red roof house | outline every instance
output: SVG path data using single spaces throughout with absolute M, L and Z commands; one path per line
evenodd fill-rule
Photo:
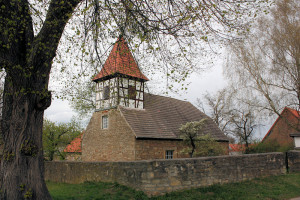
M 246 148 L 245 149 L 245 144 L 229 144 L 229 154 L 232 155 L 242 154 L 245 150 Z
M 79 136 L 72 140 L 70 144 L 68 145 L 67 146 L 64 150 L 67 154 L 66 159 L 69 160 L 77 160 L 81 159 L 82 145 L 81 147 L 82 138 L 84 134 L 84 132 L 82 132 Z
M 280 145 L 293 145 L 293 138 L 289 137 L 291 136 L 289 135 L 300 131 L 300 112 L 291 108 L 285 107 L 270 129 L 264 137 L 262 141 L 263 143 L 268 142 L 273 143 L 271 142 L 276 142 Z
M 229 144 L 229 155 L 239 155 L 245 153 L 246 149 L 246 145 L 244 144 Z M 254 144 L 249 144 L 248 148 L 249 147 L 253 147 Z

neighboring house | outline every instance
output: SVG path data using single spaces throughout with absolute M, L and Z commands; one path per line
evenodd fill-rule
M 229 144 L 229 155 L 242 155 L 245 151 L 246 147 L 245 144 Z
M 290 137 L 290 134 L 293 134 L 299 132 L 300 128 L 300 115 L 299 111 L 286 107 L 285 107 L 270 129 L 265 136 L 262 141 L 264 143 L 272 143 L 276 142 L 280 145 L 283 146 L 285 145 L 290 146 L 294 145 L 294 142 L 292 137 Z
M 179 135 L 179 129 L 181 125 L 191 121 L 198 121 L 204 118 L 208 118 L 204 130 L 204 134 L 209 134 L 222 145 L 228 149 L 228 139 L 211 119 L 188 102 L 179 100 L 173 98 L 145 93 L 144 85 L 148 78 L 141 72 L 130 51 L 128 46 L 123 37 L 120 37 L 114 46 L 107 60 L 99 73 L 93 79 L 96 83 L 96 110 L 93 115 L 82 138 L 82 161 L 125 161 L 155 159 L 168 159 L 188 157 L 188 155 L 181 152 L 185 147 Z
M 64 152 L 68 153 L 67 154 L 66 156 L 66 160 L 74 160 L 72 161 L 77 160 L 81 160 L 81 155 L 82 151 L 81 146 L 82 138 L 84 134 L 84 131 L 72 141 L 71 142 L 64 150 Z
M 229 155 L 241 155 L 245 153 L 246 149 L 246 144 L 229 144 Z M 256 144 L 249 144 L 248 147 L 250 148 L 254 146 Z

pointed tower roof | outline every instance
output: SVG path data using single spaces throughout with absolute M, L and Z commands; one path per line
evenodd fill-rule
M 111 76 L 116 74 L 120 74 L 137 78 L 147 81 L 150 80 L 144 75 L 143 75 L 134 59 L 126 42 L 122 36 L 120 36 L 114 46 L 101 70 L 93 79 L 93 81 L 102 80 L 106 78 L 104 77 Z

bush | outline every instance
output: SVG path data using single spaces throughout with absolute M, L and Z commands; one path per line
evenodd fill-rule
M 277 152 L 286 152 L 293 149 L 293 145 L 288 144 L 284 145 L 280 145 L 276 140 L 271 140 L 273 141 L 265 142 L 261 142 L 254 144 L 249 147 L 249 153 L 260 153 Z

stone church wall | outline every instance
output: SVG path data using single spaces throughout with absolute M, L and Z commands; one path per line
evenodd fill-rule
M 126 185 L 145 192 L 149 195 L 156 195 L 177 190 L 209 185 L 219 183 L 237 182 L 255 178 L 282 174 L 286 173 L 286 166 L 290 164 L 292 171 L 300 171 L 300 152 L 289 152 L 287 158 L 285 153 L 247 154 L 249 155 L 208 157 L 198 158 L 191 158 L 168 160 L 154 160 L 142 161 L 120 162 L 68 162 L 64 161 L 46 162 L 45 169 L 45 179 L 51 181 L 70 183 L 80 183 L 88 181 L 117 182 L 121 184 Z
M 136 148 L 135 146 L 136 152 L 136 160 L 140 160 L 159 159 L 165 159 L 165 154 L 166 150 L 173 150 L 173 157 L 174 159 L 179 158 L 189 158 L 188 154 L 181 152 L 186 148 L 188 147 L 183 144 L 183 141 L 177 140 L 146 140 L 138 139 L 140 140 L 136 140 Z M 225 154 L 229 155 L 228 154 L 228 142 L 220 142 L 220 145 L 223 145 L 226 150 Z
M 173 151 L 173 157 L 174 159 L 179 158 L 188 158 L 189 156 L 190 155 L 185 155 L 180 151 L 182 151 L 184 147 L 182 143 L 182 141 L 170 140 L 146 140 L 142 139 L 144 140 L 136 140 L 136 160 L 140 160 L 159 159 L 165 159 L 165 153 L 168 149 Z
M 111 109 L 108 111 L 104 111 L 94 112 L 94 113 L 87 128 L 82 140 L 82 161 L 126 161 L 135 159 L 135 153 L 134 149 L 135 145 L 135 137 L 132 131 L 128 125 L 124 118 L 117 109 Z M 108 129 L 102 129 L 102 116 L 108 116 Z
M 82 153 L 81 158 L 76 158 L 76 160 L 89 161 L 127 161 L 142 160 L 161 159 L 165 159 L 165 154 L 166 150 L 173 150 L 173 158 L 187 158 L 190 156 L 181 152 L 185 147 L 182 141 L 178 140 L 140 139 L 136 139 L 135 135 L 123 116 L 118 109 L 111 109 L 106 111 L 99 111 L 94 113 L 82 139 Z M 108 116 L 108 129 L 102 129 L 102 116 Z M 225 142 L 221 144 L 228 149 L 228 143 Z M 74 158 L 70 156 L 70 160 L 74 160 Z

